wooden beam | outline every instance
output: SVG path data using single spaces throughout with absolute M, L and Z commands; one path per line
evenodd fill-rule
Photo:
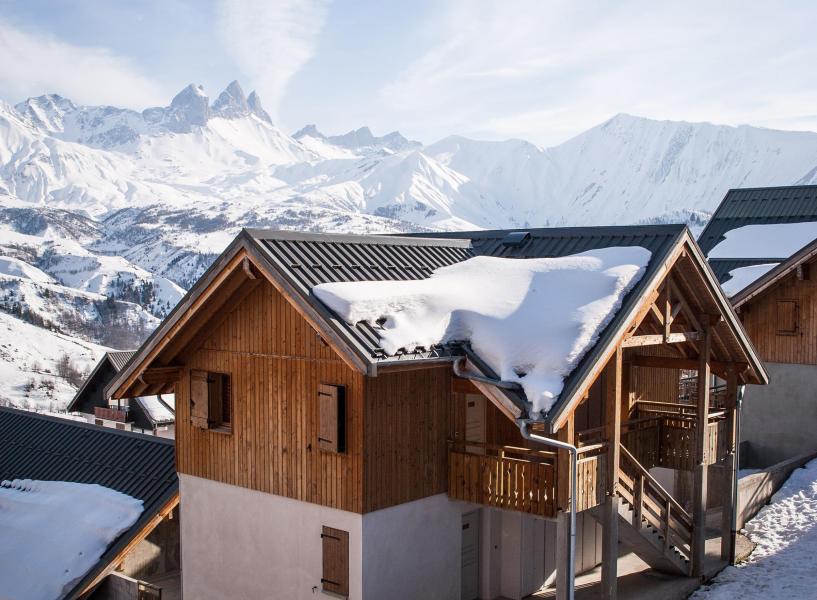
M 605 438 L 607 442 L 607 474 L 605 503 L 602 508 L 603 512 L 602 580 L 602 598 L 606 600 L 615 600 L 617 593 L 618 527 L 618 508 L 619 498 L 617 494 L 619 468 L 622 401 L 624 395 L 623 386 L 623 352 L 620 345 L 608 365 L 605 380 Z
M 734 482 L 737 475 L 736 447 L 738 442 L 737 437 L 737 368 L 731 367 L 727 370 L 725 403 L 726 419 L 724 433 L 727 437 L 727 451 L 724 469 L 722 507 L 722 525 L 721 558 L 729 564 L 735 564 L 736 544 L 736 531 L 733 526 L 732 516 L 737 507 L 737 499 L 734 495 Z
M 172 366 L 165 367 L 154 367 L 146 369 L 139 378 L 143 382 L 149 385 L 160 383 L 175 383 L 180 380 L 182 372 L 182 367 Z
M 706 535 L 706 510 L 708 475 L 708 433 L 710 378 L 711 329 L 708 319 L 703 319 L 703 338 L 700 345 L 699 361 L 697 379 L 698 394 L 696 421 L 693 508 L 692 569 L 693 576 L 701 576 L 704 571 Z
M 668 335 L 662 334 L 636 335 L 626 339 L 622 342 L 622 347 L 637 347 L 687 342 L 692 341 L 696 341 L 700 339 L 700 334 L 696 331 L 690 331 L 692 332 L 672 333 Z
M 690 358 L 633 355 L 628 360 L 631 364 L 638 367 L 659 368 L 673 369 L 696 370 L 699 368 L 699 360 Z M 725 376 L 727 370 L 730 366 L 735 368 L 738 372 L 742 372 L 748 367 L 748 363 L 730 363 L 710 360 L 710 370 L 720 375 Z

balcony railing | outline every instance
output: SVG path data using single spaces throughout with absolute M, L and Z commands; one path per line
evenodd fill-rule
M 120 422 L 127 422 L 128 412 L 127 410 L 96 406 L 94 409 L 94 414 L 97 418 Z

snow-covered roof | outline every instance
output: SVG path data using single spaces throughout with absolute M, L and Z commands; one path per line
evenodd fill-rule
M 97 562 L 111 543 L 134 524 L 143 511 L 143 501 L 100 485 L 58 481 L 14 480 L 0 482 L 0 541 L 0 581 L 2 585 L 0 596 L 17 600 L 54 600 L 64 597 L 74 586 Z
M 535 412 L 547 412 L 562 390 L 564 378 L 569 375 L 619 309 L 623 298 L 643 276 L 651 254 L 646 248 L 630 246 L 605 248 L 563 257 L 530 259 L 501 258 L 481 256 L 435 270 L 428 279 L 409 281 L 373 281 L 326 283 L 313 287 L 314 294 L 352 326 L 364 320 L 377 329 L 384 349 L 389 354 L 453 342 L 468 342 L 475 353 L 505 380 L 520 383 Z
M 143 409 L 150 420 L 155 424 L 164 424 L 174 422 L 175 418 L 174 412 L 170 409 L 169 405 L 163 402 L 164 397 L 160 398 L 155 396 L 147 396 L 139 397 L 135 399 Z
M 785 259 L 817 238 L 817 221 L 813 222 L 781 223 L 754 224 L 742 226 L 725 233 L 725 239 L 716 245 L 707 256 L 711 259 L 740 258 L 745 259 L 768 259 L 772 258 Z
M 779 263 L 764 263 L 742 267 L 733 270 L 728 273 L 729 278 L 722 285 L 723 289 L 729 297 L 734 296 L 742 290 L 780 264 Z

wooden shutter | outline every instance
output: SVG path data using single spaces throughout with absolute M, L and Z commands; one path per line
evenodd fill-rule
M 339 386 L 320 384 L 318 392 L 318 400 L 319 422 L 318 440 L 320 450 L 332 452 L 345 452 L 345 405 L 344 388 Z
M 227 426 L 231 426 L 232 404 L 231 383 L 231 379 L 230 375 L 224 374 L 222 378 L 221 409 L 221 420 L 223 425 Z
M 191 421 L 194 426 L 206 429 L 208 427 L 209 405 L 209 396 L 208 375 L 206 371 L 195 370 L 191 370 L 190 377 L 190 411 Z
M 221 425 L 222 412 L 223 374 L 208 372 L 208 400 L 209 410 L 208 419 L 210 427 L 217 427 Z
M 797 331 L 797 302 L 789 300 L 782 300 L 777 302 L 777 335 L 794 335 Z
M 322 530 L 322 577 L 321 581 L 323 590 L 344 596 L 349 596 L 349 533 L 344 531 L 324 526 Z

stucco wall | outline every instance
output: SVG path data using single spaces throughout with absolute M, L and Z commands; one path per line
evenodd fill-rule
M 362 515 L 299 501 L 187 475 L 180 474 L 182 553 L 182 584 L 184 597 L 204 600 L 311 599 L 320 598 L 322 564 L 321 531 L 323 525 L 349 532 L 350 556 L 350 600 L 362 600 Z
M 817 371 L 817 366 L 779 363 L 764 363 L 770 375 L 770 383 L 766 386 L 747 386 L 741 415 L 741 440 L 750 442 L 748 455 L 741 465 L 762 468 L 817 449 Z
M 421 598 L 425 600 L 458 600 L 460 596 L 462 514 L 474 509 L 470 504 L 448 500 L 447 495 L 441 494 L 366 514 L 363 518 L 363 586 L 365 599 L 413 600 Z

